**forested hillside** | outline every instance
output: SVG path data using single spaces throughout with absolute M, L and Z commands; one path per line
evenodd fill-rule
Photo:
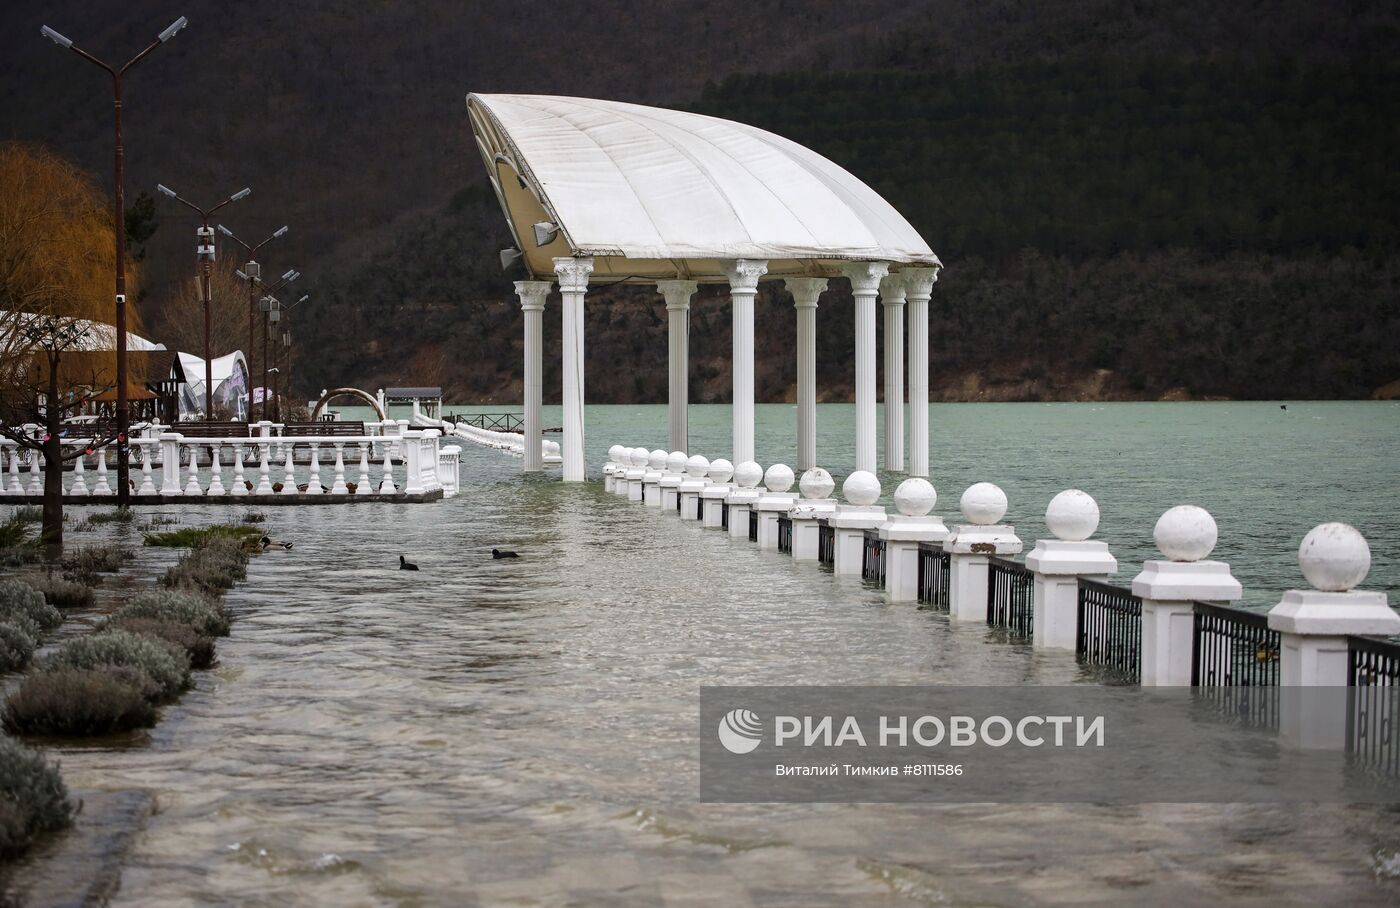
M 43 20 L 114 60 L 184 12 L 192 26 L 135 70 L 127 90 L 128 193 L 164 182 L 203 200 L 252 184 L 254 195 L 227 210 L 230 227 L 257 240 L 285 222 L 293 232 L 263 256 L 274 271 L 297 266 L 313 299 L 294 313 L 299 382 L 307 392 L 332 384 L 443 383 L 454 400 L 518 400 L 520 314 L 494 256 L 507 237 L 471 146 L 462 99 L 468 90 L 585 94 L 686 108 L 752 123 L 811 146 L 873 185 L 909 218 L 946 262 L 934 302 L 933 387 L 939 397 L 1363 396 L 1400 376 L 1396 276 L 1400 202 L 1400 18 L 1388 3 L 1074 0 L 1060 4 L 791 0 L 587 4 L 350 2 L 250 5 L 15 0 L 0 42 L 0 123 L 6 137 L 45 142 L 103 178 L 109 165 L 110 101 L 102 74 L 36 36 Z M 589 296 L 589 399 L 664 400 L 665 315 L 655 294 L 620 287 Z M 153 332 L 174 318 L 191 267 L 192 221 L 158 204 L 158 229 L 147 244 L 143 314 Z M 698 301 L 692 320 L 693 400 L 727 399 L 728 308 L 716 287 Z M 850 298 L 827 296 L 819 313 L 823 395 L 848 398 L 852 367 Z M 759 298 L 759 332 L 785 351 L 793 330 L 790 300 L 775 286 Z M 777 400 L 790 394 L 794 367 L 785 354 L 759 362 L 758 394 Z M 546 398 L 557 394 L 558 318 L 546 318 Z

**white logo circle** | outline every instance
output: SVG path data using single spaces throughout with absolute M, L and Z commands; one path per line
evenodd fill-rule
M 734 709 L 725 714 L 718 726 L 718 736 L 721 743 L 732 754 L 746 754 L 757 748 L 762 741 L 760 718 L 752 711 L 745 709 Z

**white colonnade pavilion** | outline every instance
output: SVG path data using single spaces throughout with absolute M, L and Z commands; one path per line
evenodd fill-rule
M 819 298 L 834 278 L 848 280 L 855 299 L 855 467 L 876 471 L 876 302 L 883 302 L 885 341 L 886 468 L 905 470 L 904 341 L 908 323 L 908 473 L 928 476 L 928 306 L 941 262 L 910 224 L 889 203 L 843 168 L 802 146 L 752 126 L 696 114 L 602 100 L 533 95 L 473 94 L 466 99 L 473 133 L 529 278 L 515 283 L 524 316 L 524 470 L 540 470 L 542 318 L 554 282 L 560 287 L 562 328 L 563 480 L 584 480 L 584 302 L 589 285 L 653 284 L 666 303 L 669 353 L 668 450 L 688 451 L 688 323 L 691 300 L 702 283 L 727 284 L 732 304 L 733 464 L 754 460 L 754 307 L 760 281 L 783 281 L 793 298 L 796 320 L 797 410 L 796 466 L 801 471 L 816 465 L 816 316 Z

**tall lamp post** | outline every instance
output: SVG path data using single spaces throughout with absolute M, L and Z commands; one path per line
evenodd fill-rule
M 281 340 L 283 348 L 283 370 L 278 374 L 282 384 L 281 395 L 274 395 L 274 409 L 275 419 L 281 421 L 280 406 L 281 397 L 289 393 L 290 363 L 290 348 L 291 340 L 289 326 L 281 331 Z M 284 311 L 288 312 L 310 299 L 309 294 L 304 294 L 295 302 L 286 307 Z M 274 322 L 280 320 L 280 314 L 272 313 Z
M 257 282 L 261 276 L 261 265 L 255 259 L 256 252 L 266 244 L 288 232 L 288 228 L 285 224 L 264 240 L 254 245 L 250 245 L 239 238 L 224 225 L 219 224 L 217 229 L 225 236 L 244 248 L 247 254 L 248 260 L 243 270 L 239 272 L 240 276 L 249 281 L 248 334 L 248 347 L 246 354 L 251 366 L 255 341 L 255 311 L 257 307 Z M 252 422 L 253 412 L 250 385 L 249 392 L 249 421 Z
M 280 305 L 273 295 L 281 289 L 300 277 L 300 273 L 294 269 L 288 269 L 275 285 L 268 286 L 258 277 L 240 270 L 236 271 L 237 276 L 249 282 L 251 293 L 254 297 L 260 289 L 264 295 L 259 302 L 259 307 L 264 313 L 264 395 L 262 415 L 266 420 L 268 412 L 266 389 L 266 348 L 267 314 L 275 307 L 280 309 Z M 250 389 L 250 413 L 251 411 L 251 387 Z
M 211 339 L 210 334 L 212 300 L 211 277 L 212 266 L 215 259 L 215 247 L 212 229 L 209 225 L 210 216 L 226 205 L 250 195 L 250 188 L 245 188 L 235 193 L 212 208 L 203 209 L 180 196 L 177 192 L 162 184 L 157 184 L 158 191 L 190 208 L 201 216 L 201 225 L 197 230 L 197 259 L 200 265 L 202 297 L 204 312 L 204 337 L 203 352 L 205 361 L 206 399 L 205 420 L 213 420 Z
M 126 71 L 176 34 L 187 25 L 187 19 L 182 15 L 158 35 L 156 40 L 120 67 L 114 68 L 78 47 L 68 38 L 46 25 L 41 27 L 41 34 L 62 48 L 70 50 L 109 73 L 113 80 L 114 124 L 115 314 L 117 400 L 116 404 L 118 507 L 129 507 L 130 488 L 128 454 L 129 404 L 128 400 L 125 265 L 124 156 L 121 128 L 122 95 L 121 80 Z

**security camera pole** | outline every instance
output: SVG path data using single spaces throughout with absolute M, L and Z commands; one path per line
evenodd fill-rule
M 261 242 L 251 246 L 240 239 L 221 223 L 217 229 L 225 236 L 244 248 L 248 256 L 248 260 L 243 271 L 239 272 L 240 276 L 249 281 L 248 334 L 248 347 L 245 353 L 249 363 L 249 403 L 248 414 L 249 422 L 253 422 L 253 408 L 251 392 L 251 366 L 254 349 L 255 313 L 258 303 L 257 282 L 261 275 L 261 265 L 254 259 L 257 251 L 272 240 L 282 236 L 288 232 L 288 227 L 284 225 Z
M 212 365 L 210 331 L 212 302 L 211 277 L 212 266 L 215 259 L 215 247 L 212 229 L 209 225 L 210 216 L 229 203 L 239 200 L 250 194 L 251 190 L 247 188 L 240 190 L 210 209 L 203 209 L 180 196 L 173 190 L 162 184 L 157 184 L 157 189 L 163 194 L 183 204 L 201 215 L 201 225 L 197 230 L 197 257 L 201 269 L 202 297 L 204 312 L 204 327 L 203 352 L 205 363 L 206 394 L 205 421 L 212 421 L 214 417 L 213 400 Z
M 124 153 L 121 130 L 122 91 L 121 80 L 126 71 L 186 26 L 188 20 L 182 15 L 158 35 L 157 39 L 121 67 L 114 68 L 78 47 L 69 39 L 46 25 L 41 27 L 41 34 L 62 48 L 70 50 L 109 73 L 113 79 L 114 127 L 115 297 L 116 369 L 117 394 L 116 411 L 117 469 L 117 503 L 119 508 L 129 507 L 130 488 L 128 454 L 129 406 L 128 399 L 125 264 L 125 247 L 126 243 L 123 182 L 123 165 Z

